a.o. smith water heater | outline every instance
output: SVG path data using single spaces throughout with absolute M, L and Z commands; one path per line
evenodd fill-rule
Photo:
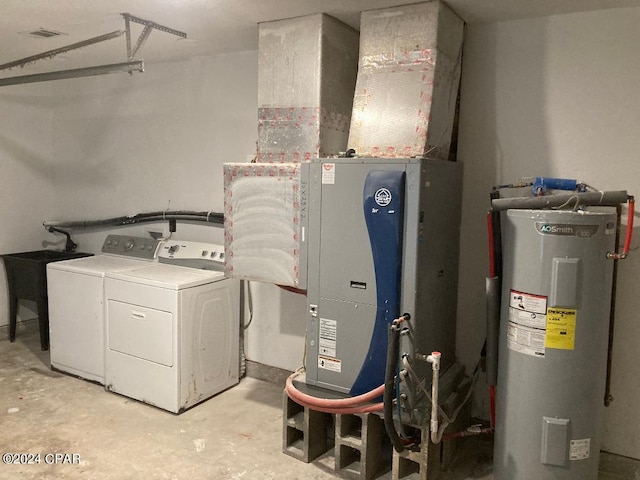
M 613 261 L 606 256 L 615 249 L 617 215 L 614 207 L 591 207 L 580 211 L 510 209 L 503 216 L 503 272 L 494 464 L 494 479 L 500 480 L 597 480 L 606 372 L 613 270 Z

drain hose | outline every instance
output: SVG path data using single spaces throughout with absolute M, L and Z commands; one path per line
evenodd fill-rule
M 383 398 L 383 414 L 385 428 L 390 439 L 396 451 L 399 453 L 403 451 L 404 447 L 396 429 L 393 418 L 394 381 L 395 373 L 399 351 L 399 331 L 396 325 L 391 324 L 388 333 L 387 357 L 386 364 L 384 389 Z

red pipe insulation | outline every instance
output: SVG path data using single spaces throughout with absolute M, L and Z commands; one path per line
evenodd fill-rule
M 381 396 L 384 390 L 384 385 L 364 394 L 358 396 L 341 399 L 325 399 L 312 396 L 299 391 L 293 384 L 293 380 L 299 373 L 294 373 L 287 378 L 285 388 L 287 395 L 296 402 L 313 410 L 329 413 L 346 414 L 365 413 L 383 410 L 383 403 L 367 404 L 363 405 L 363 403 L 371 401 Z

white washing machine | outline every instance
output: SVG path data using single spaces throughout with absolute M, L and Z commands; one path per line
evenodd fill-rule
M 119 235 L 108 235 L 103 245 L 101 255 L 51 263 L 47 264 L 47 285 L 50 337 L 50 359 L 52 369 L 72 374 L 81 378 L 103 384 L 105 376 L 104 369 L 104 278 L 106 273 L 131 269 L 145 265 L 156 260 L 160 241 L 149 238 L 143 238 Z
M 222 246 L 195 242 L 166 241 L 159 250 L 159 263 L 127 271 L 107 273 L 105 281 L 106 324 L 105 389 L 175 413 L 179 413 L 238 383 L 239 379 L 239 280 L 224 277 L 224 251 Z

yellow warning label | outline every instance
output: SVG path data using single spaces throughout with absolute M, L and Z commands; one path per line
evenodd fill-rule
M 546 323 L 546 328 L 545 347 L 557 349 L 572 350 L 575 348 L 575 338 L 577 311 L 574 309 L 554 308 L 547 308 Z

